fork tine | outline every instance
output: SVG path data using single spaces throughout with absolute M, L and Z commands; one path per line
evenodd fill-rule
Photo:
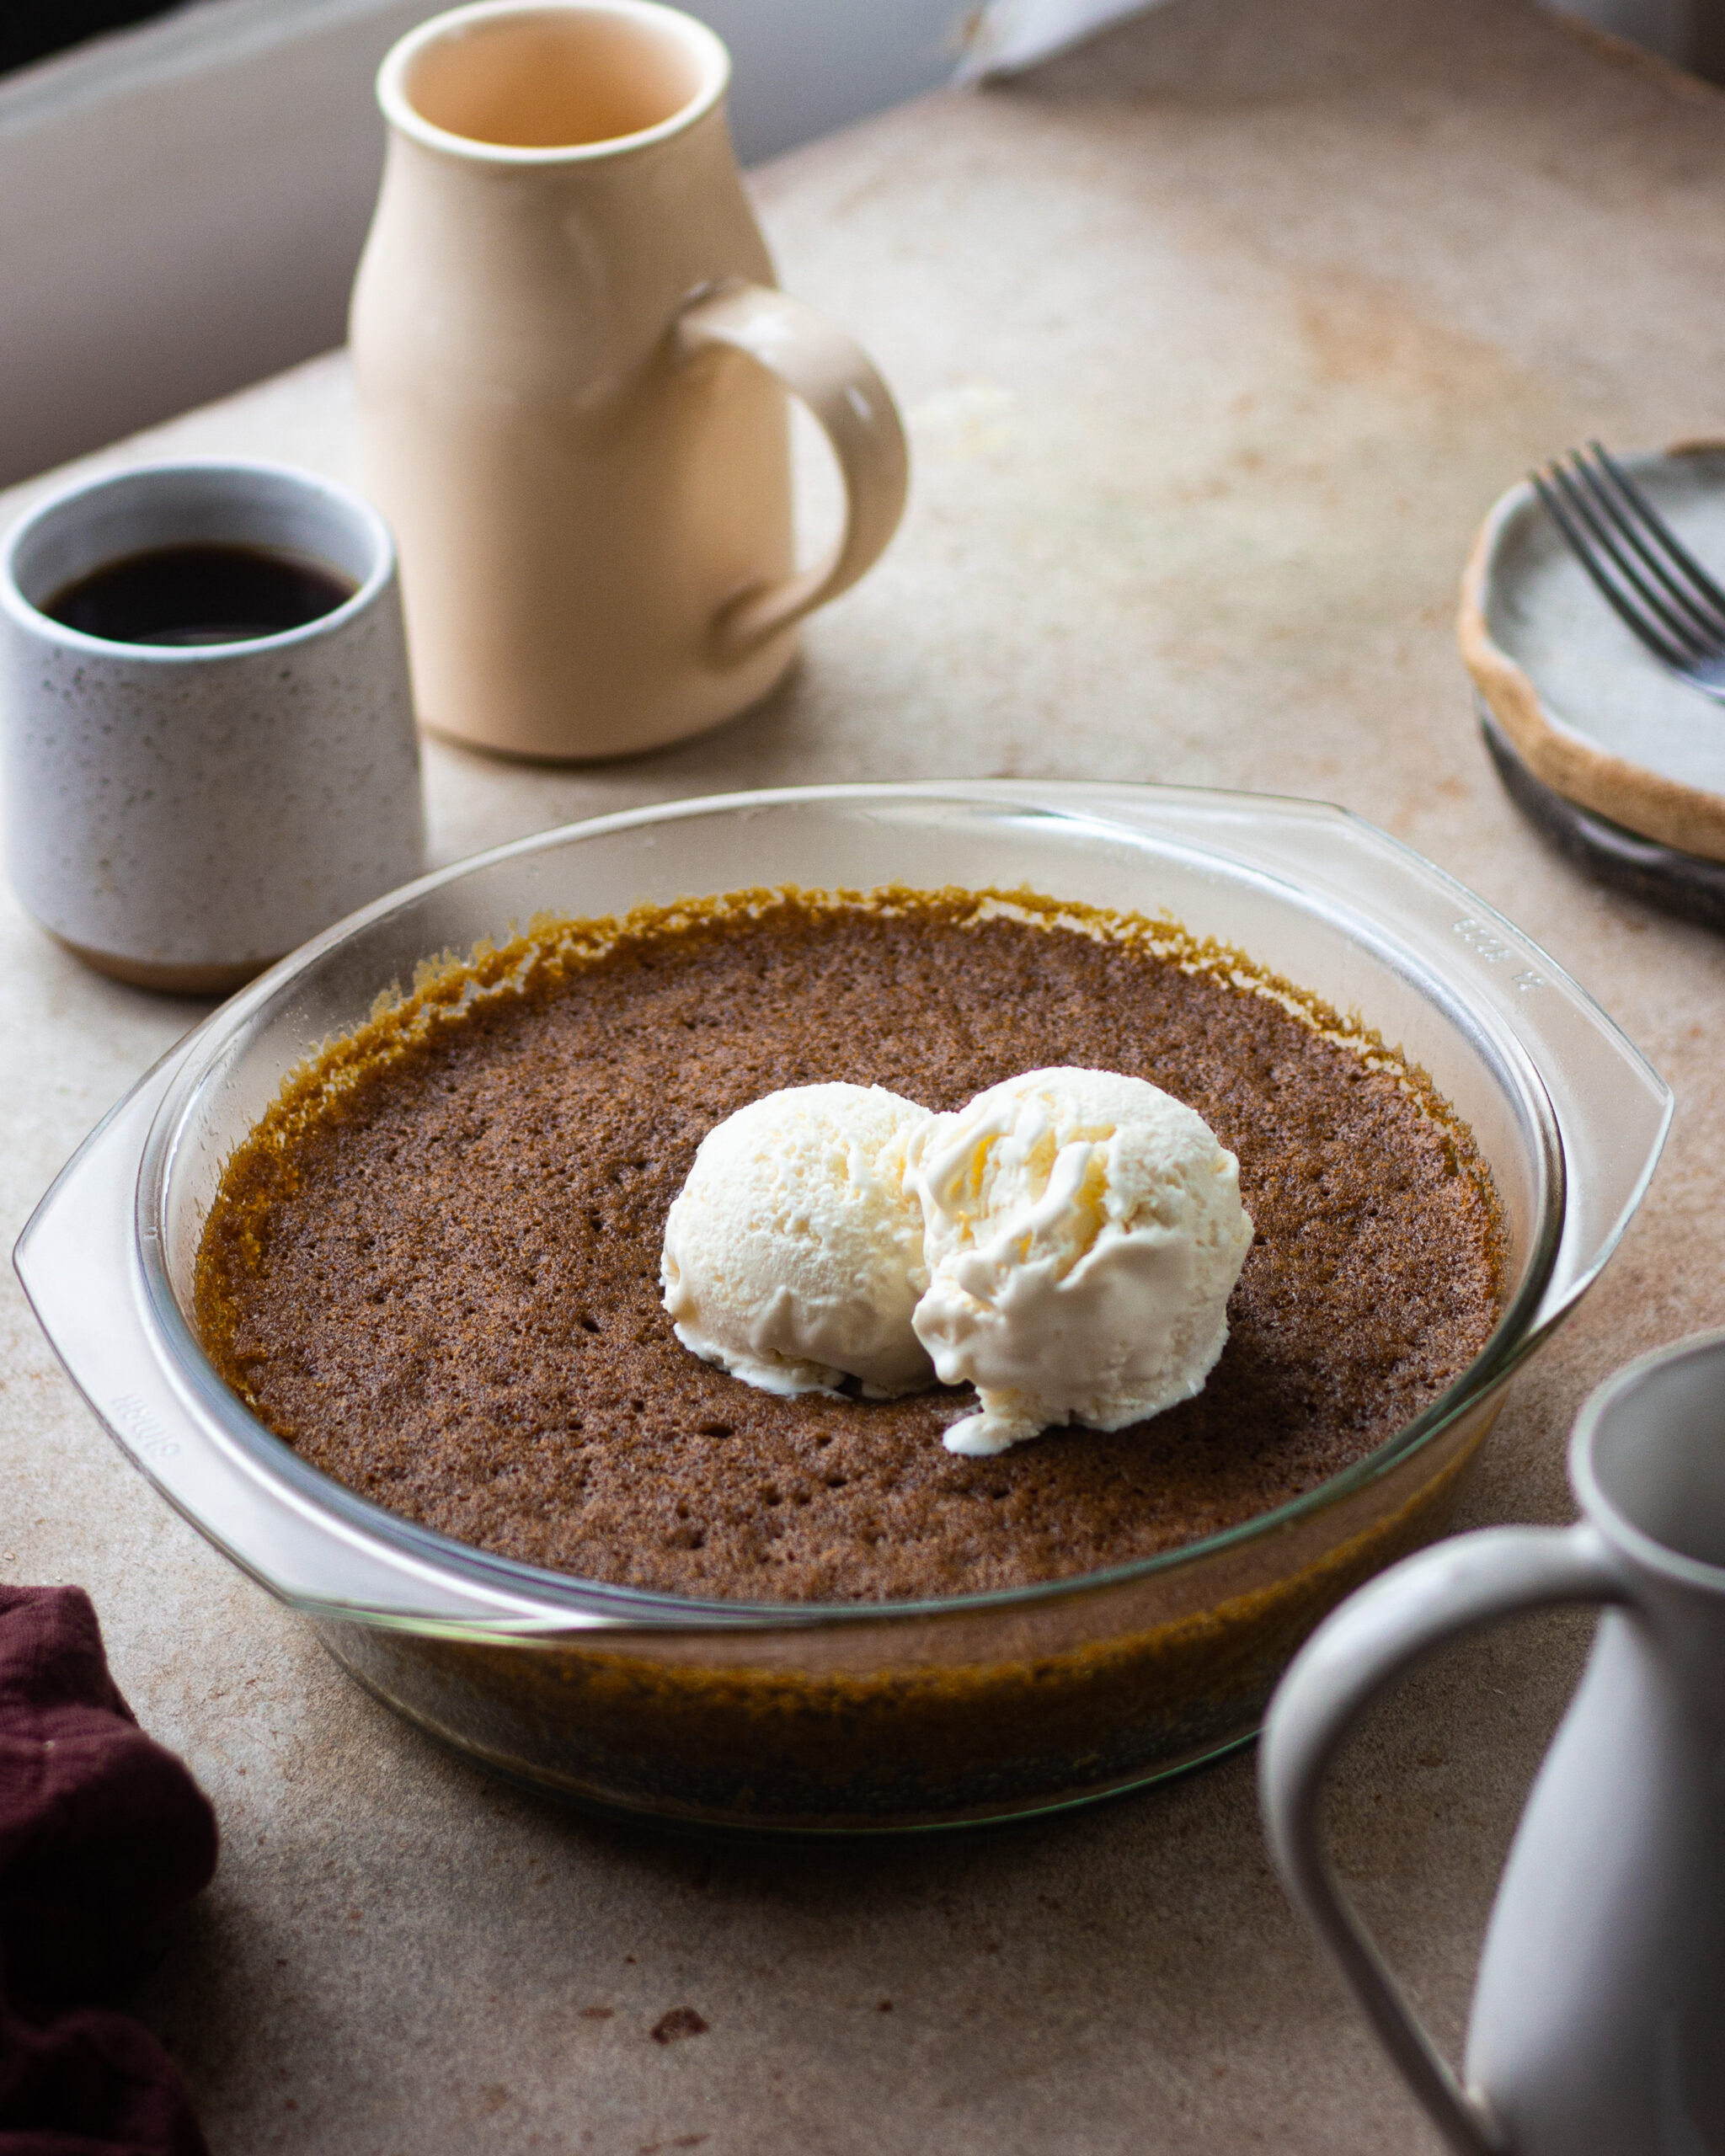
M 1598 471 L 1578 451 L 1571 456 L 1572 473 L 1582 482 L 1602 516 L 1633 551 L 1668 598 L 1683 609 L 1715 650 L 1725 644 L 1725 594 L 1716 605 L 1711 600 L 1704 571 L 1701 574 L 1701 589 L 1694 588 L 1693 576 L 1674 535 L 1642 497 L 1632 490 L 1619 501 Z M 1653 550 L 1656 545 L 1663 547 L 1669 558 L 1663 558 Z M 1621 483 L 1621 474 L 1610 474 Z
M 1647 638 L 1647 616 L 1650 612 L 1660 626 L 1665 641 L 1682 655 L 1674 664 L 1693 664 L 1709 655 L 1715 646 L 1672 611 L 1628 557 L 1567 471 L 1559 462 L 1548 466 L 1546 477 L 1562 497 L 1572 516 L 1589 534 L 1595 555 L 1603 554 L 1610 562 L 1622 585 L 1640 602 L 1641 623 L 1637 632 Z
M 1562 498 L 1541 471 L 1529 475 L 1540 499 L 1579 563 L 1603 596 L 1633 634 L 1675 670 L 1685 670 L 1693 662 L 1673 643 L 1623 595 L 1605 570 L 1589 536 L 1571 515 Z
M 1645 530 L 1659 542 L 1725 623 L 1725 592 L 1680 541 L 1664 519 L 1656 511 L 1637 485 L 1596 440 L 1588 445 L 1600 467 L 1638 515 Z
M 1618 575 L 1640 600 L 1643 611 L 1651 611 L 1662 625 L 1668 638 L 1695 660 L 1704 658 L 1717 647 L 1717 639 L 1696 627 L 1669 604 L 1662 590 L 1639 570 L 1632 553 L 1625 550 L 1612 524 L 1602 516 L 1570 467 L 1561 460 L 1553 460 L 1547 473 L 1574 516 L 1588 531 L 1599 551 L 1605 552 Z

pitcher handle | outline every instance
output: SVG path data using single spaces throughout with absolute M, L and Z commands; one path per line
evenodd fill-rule
M 847 500 L 844 529 L 826 560 L 790 578 L 741 593 L 718 613 L 713 631 L 714 654 L 722 664 L 734 664 L 855 583 L 882 553 L 900 522 L 908 488 L 908 450 L 901 422 L 891 393 L 861 346 L 814 310 L 777 290 L 737 280 L 698 294 L 683 306 L 675 328 L 676 349 L 685 357 L 715 345 L 729 346 L 752 358 L 804 403 L 825 433 L 841 470 Z
M 1318 1814 L 1323 1781 L 1336 1751 L 1376 1694 L 1436 1646 L 1498 1618 L 1544 1605 L 1578 1602 L 1625 1603 L 1631 1599 L 1602 1540 L 1585 1524 L 1568 1529 L 1504 1528 L 1482 1530 L 1438 1545 L 1397 1566 L 1336 1610 L 1315 1633 L 1284 1675 L 1269 1709 L 1259 1761 L 1260 1801 L 1271 1853 L 1290 1895 L 1312 1923 L 1359 2000 L 1381 2040 L 1457 2156 L 1507 2156 L 1511 2143 L 1478 2091 L 1465 2089 L 1425 2031 L 1338 1885 L 1323 1849 Z

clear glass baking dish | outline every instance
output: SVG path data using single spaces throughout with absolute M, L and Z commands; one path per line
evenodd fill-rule
M 1333 807 L 1274 798 L 1148 787 L 990 782 L 790 789 L 674 803 L 543 833 L 431 875 L 338 924 L 221 1007 L 139 1083 L 64 1170 L 20 1239 L 15 1262 L 45 1329 L 94 1412 L 159 1492 L 243 1571 L 307 1616 L 352 1675 L 420 1726 L 497 1769 L 592 1804 L 690 1826 L 787 1832 L 889 1831 L 1031 1814 L 1133 1787 L 1208 1758 L 1252 1736 L 1280 1669 L 1325 1611 L 1372 1572 L 1439 1532 L 1509 1379 L 1596 1277 L 1647 1187 L 1671 1113 L 1669 1089 L 1595 1003 L 1507 921 L 1397 841 Z M 580 1581 L 462 1545 L 352 1494 L 308 1465 L 248 1413 L 206 1362 L 188 1321 L 193 1257 L 223 1162 L 297 1063 L 430 955 L 468 948 L 544 911 L 583 916 L 761 883 L 861 889 L 890 883 L 1032 889 L 1095 905 L 1171 915 L 1364 1020 L 1425 1070 L 1471 1126 L 1496 1179 L 1511 1244 L 1508 1301 L 1487 1347 L 1451 1390 L 1365 1460 L 1292 1504 L 1167 1556 L 1026 1590 L 868 1607 L 708 1604 Z

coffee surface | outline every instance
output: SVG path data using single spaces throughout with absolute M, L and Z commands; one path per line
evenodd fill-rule
M 472 1545 L 590 1578 L 702 1597 L 750 1600 L 872 1600 L 981 1591 L 1078 1574 L 1173 1548 L 1273 1508 L 1362 1458 L 1430 1403 L 1478 1354 L 1498 1315 L 1496 1201 L 1466 1134 L 1418 1082 L 1208 965 L 1184 966 L 1131 938 L 982 914 L 969 899 L 833 908 L 788 896 L 748 914 L 644 926 L 601 954 L 533 971 L 519 989 L 476 1001 L 267 1119 L 229 1164 L 199 1262 L 198 1320 L 216 1367 L 268 1425 L 322 1470 L 375 1501 Z M 1229 1345 L 1198 1399 L 1119 1433 L 1060 1429 L 990 1460 L 947 1454 L 940 1433 L 975 1401 L 968 1387 L 888 1401 L 761 1394 L 682 1349 L 660 1305 L 658 1269 L 664 1218 L 708 1129 L 773 1088 L 834 1080 L 880 1085 L 939 1110 L 1021 1070 L 1064 1063 L 1146 1077 L 1195 1107 L 1236 1155 L 1256 1236 L 1230 1305 Z
M 54 594 L 42 608 L 53 620 L 94 637 L 119 643 L 183 646 L 254 641 L 307 625 L 345 605 L 357 586 L 325 563 L 264 548 L 222 543 L 164 547 L 138 552 L 103 565 Z

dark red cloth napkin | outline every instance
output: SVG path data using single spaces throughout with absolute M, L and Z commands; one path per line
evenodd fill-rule
M 0 1586 L 0 2156 L 207 2156 L 178 2070 L 145 2029 L 102 2004 L 161 1953 L 171 1912 L 208 1882 L 215 1866 L 218 1838 L 212 1809 L 182 1763 L 143 1733 L 108 1671 L 95 1611 L 81 1588 Z

